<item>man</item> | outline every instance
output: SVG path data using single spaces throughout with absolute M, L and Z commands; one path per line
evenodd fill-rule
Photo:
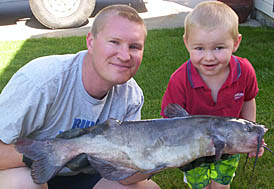
M 86 37 L 87 51 L 82 51 L 73 55 L 61 55 L 44 57 L 33 60 L 18 71 L 3 90 L 0 96 L 0 110 L 1 114 L 0 123 L 0 188 L 73 188 L 91 188 L 96 184 L 95 188 L 160 188 L 152 181 L 145 180 L 149 175 L 138 174 L 119 182 L 110 181 L 103 179 L 98 175 L 87 175 L 64 168 L 61 172 L 65 177 L 57 176 L 44 185 L 37 185 L 33 183 L 30 174 L 30 170 L 22 160 L 22 155 L 16 151 L 13 144 L 20 138 L 26 137 L 38 139 L 51 138 L 66 130 L 73 128 L 84 128 L 103 122 L 109 118 L 115 118 L 122 121 L 129 120 L 139 120 L 143 103 L 143 95 L 142 91 L 133 78 L 141 64 L 147 32 L 142 19 L 134 9 L 124 5 L 114 5 L 106 8 L 99 12 L 95 19 L 91 30 Z

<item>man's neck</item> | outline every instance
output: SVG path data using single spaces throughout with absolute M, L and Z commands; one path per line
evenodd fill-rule
M 93 67 L 92 62 L 91 56 L 87 53 L 84 58 L 83 62 L 82 71 L 82 80 L 84 87 L 88 94 L 94 98 L 99 99 L 99 100 L 104 98 L 105 96 L 112 87 L 113 86 L 109 85 L 104 81 L 100 78 L 96 72 Z

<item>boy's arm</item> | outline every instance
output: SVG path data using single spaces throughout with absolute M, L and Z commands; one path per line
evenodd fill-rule
M 247 120 L 254 122 L 256 121 L 256 103 L 255 98 L 252 99 L 248 101 L 245 101 L 242 108 L 241 113 L 241 117 Z
M 241 113 L 241 117 L 250 121 L 251 121 L 255 122 L 256 120 L 256 102 L 254 97 L 253 99 L 244 102 Z M 264 152 L 264 148 L 262 146 L 259 151 L 258 157 L 262 156 Z M 254 157 L 256 156 L 256 152 L 254 152 L 249 154 L 249 157 Z M 267 145 L 264 142 L 263 140 L 263 145 Z

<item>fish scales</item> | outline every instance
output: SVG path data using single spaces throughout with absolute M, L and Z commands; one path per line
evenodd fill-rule
M 66 131 L 63 135 L 70 135 L 73 137 L 51 139 L 39 141 L 28 139 L 21 139 L 15 144 L 18 151 L 34 161 L 32 168 L 32 176 L 35 183 L 40 184 L 46 182 L 60 171 L 69 161 L 74 159 L 80 154 L 86 154 L 91 166 L 105 178 L 111 180 L 121 180 L 131 176 L 136 173 L 149 173 L 153 174 L 167 168 L 180 167 L 189 163 L 201 157 L 216 155 L 217 160 L 223 154 L 248 153 L 254 151 L 257 147 L 257 139 L 263 136 L 267 129 L 263 126 L 246 120 L 226 117 L 210 116 L 192 116 L 186 115 L 184 110 L 171 105 L 166 108 L 170 113 L 171 117 L 180 115 L 181 117 L 135 121 L 120 122 L 114 119 L 110 119 L 103 123 L 92 128 Z

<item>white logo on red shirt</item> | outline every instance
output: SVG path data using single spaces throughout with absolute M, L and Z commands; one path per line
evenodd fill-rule
M 234 96 L 235 101 L 236 100 L 239 99 L 244 96 L 244 93 L 242 92 L 238 92 L 240 93 L 236 93 Z

